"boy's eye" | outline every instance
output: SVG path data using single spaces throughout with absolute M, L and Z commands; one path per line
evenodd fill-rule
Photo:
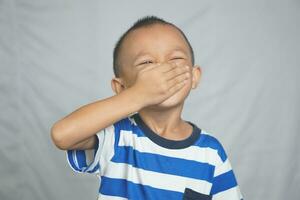
M 146 61 L 144 61 L 138 65 L 150 64 L 153 63 L 152 61 L 148 60 Z
M 170 60 L 176 60 L 183 59 L 185 58 L 179 57 L 175 57 Z

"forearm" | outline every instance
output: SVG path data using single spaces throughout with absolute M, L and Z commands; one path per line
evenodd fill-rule
M 51 130 L 51 135 L 54 142 L 56 146 L 62 149 L 68 149 L 78 143 L 88 139 L 95 135 L 99 131 L 132 113 L 136 112 L 143 107 L 142 103 L 136 97 L 136 93 L 130 88 L 125 90 L 117 95 L 101 100 L 91 103 L 81 107 L 68 115 L 54 124 Z

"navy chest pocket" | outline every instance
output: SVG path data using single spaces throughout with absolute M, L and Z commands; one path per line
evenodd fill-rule
M 183 200 L 211 200 L 212 198 L 212 196 L 210 195 L 203 194 L 195 191 L 189 188 L 185 188 L 185 190 L 183 196 Z

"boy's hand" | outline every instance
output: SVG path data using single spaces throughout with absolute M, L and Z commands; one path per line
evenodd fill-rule
M 184 87 L 187 82 L 190 76 L 190 71 L 189 67 L 183 64 L 175 63 L 166 63 L 164 64 L 149 64 L 142 69 L 138 71 L 137 75 L 136 80 L 132 87 L 138 96 L 138 97 L 143 103 L 144 107 L 151 105 L 159 104 L 177 92 Z
M 137 77 L 133 86 L 118 94 L 108 98 L 96 101 L 81 107 L 55 123 L 51 129 L 52 140 L 58 148 L 66 150 L 69 149 L 93 149 L 96 143 L 96 138 L 95 134 L 99 131 L 134 112 L 149 105 L 158 104 L 171 96 L 183 88 L 185 82 L 189 78 L 187 74 L 189 70 L 187 67 L 181 64 L 149 64 L 141 66 L 142 68 L 138 70 Z

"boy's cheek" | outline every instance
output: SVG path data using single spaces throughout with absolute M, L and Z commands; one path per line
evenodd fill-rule
M 125 83 L 125 88 L 128 88 L 135 84 L 137 78 L 138 72 L 137 70 L 132 70 L 130 75 L 127 75 L 126 80 L 125 78 L 125 82 L 124 85 Z
M 135 80 L 131 81 L 131 82 L 126 84 L 125 89 L 129 88 L 133 86 L 135 82 Z

